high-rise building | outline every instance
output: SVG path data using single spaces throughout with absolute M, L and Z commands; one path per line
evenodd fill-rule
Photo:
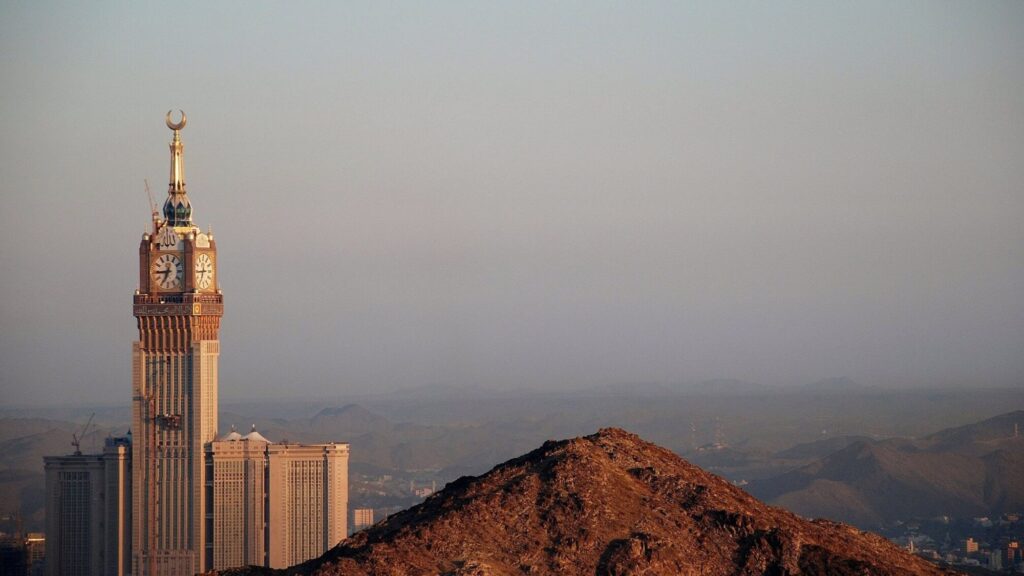
M 210 464 L 212 468 L 213 488 L 213 562 L 212 569 L 221 569 L 249 565 L 266 566 L 266 508 L 267 504 L 266 477 L 266 454 L 268 441 L 255 430 L 244 436 L 233 430 L 227 436 L 212 443 L 210 447 Z
M 108 438 L 102 454 L 77 454 L 45 458 L 46 528 L 47 539 L 45 564 L 47 576 L 91 576 L 96 575 L 123 576 L 130 573 L 131 511 L 131 443 L 129 438 Z
M 255 565 L 282 568 L 291 566 L 321 555 L 347 536 L 347 478 L 349 445 L 336 443 L 309 445 L 287 443 L 273 444 L 253 428 L 244 437 L 234 430 L 211 444 L 209 448 L 213 482 L 213 569 L 219 569 L 247 565 Z
M 268 516 L 270 520 L 268 534 L 268 565 L 273 568 L 284 568 L 321 555 L 347 536 L 347 513 L 349 444 L 339 443 L 307 445 L 281 443 L 268 445 Z
M 139 286 L 134 297 L 134 310 L 140 337 L 132 345 L 133 413 L 133 524 L 132 573 L 136 576 L 188 576 L 207 570 L 213 557 L 207 549 L 208 525 L 206 520 L 208 469 L 205 462 L 205 447 L 216 438 L 219 340 L 219 325 L 223 310 L 222 295 L 217 282 L 217 256 L 214 238 L 194 225 L 192 207 L 186 191 L 181 133 L 187 120 L 183 112 L 180 122 L 173 123 L 169 111 L 165 123 L 173 131 L 168 194 L 160 217 L 154 213 L 152 233 L 144 234 L 139 249 Z

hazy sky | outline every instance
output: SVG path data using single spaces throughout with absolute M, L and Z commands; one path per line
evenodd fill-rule
M 0 15 L 0 401 L 4 405 L 77 401 L 129 403 L 138 242 L 150 218 L 142 179 L 148 178 L 159 203 L 165 195 L 170 133 L 162 122 L 168 108 L 185 109 L 186 178 L 197 224 L 216 233 L 226 310 L 222 325 L 221 396 L 327 395 L 390 390 L 433 383 L 546 389 L 624 382 L 672 382 L 728 377 L 782 385 L 841 375 L 876 385 L 1021 385 L 1024 381 L 1024 2 L 885 2 L 731 2 L 285 3 L 1 2 Z

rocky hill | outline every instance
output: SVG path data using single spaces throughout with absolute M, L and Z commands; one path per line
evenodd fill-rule
M 760 575 L 764 574 L 877 575 L 938 575 L 946 572 L 905 552 L 883 538 L 843 525 L 821 520 L 810 521 L 762 503 L 726 481 L 684 461 L 671 452 L 618 429 L 604 429 L 594 435 L 562 441 L 549 441 L 530 453 L 501 464 L 482 476 L 460 478 L 421 504 L 393 516 L 339 544 L 322 557 L 285 571 L 245 568 L 221 572 L 225 575 L 285 574 L 350 575 L 401 575 L 436 574 L 470 576 L 525 574 L 674 575 Z

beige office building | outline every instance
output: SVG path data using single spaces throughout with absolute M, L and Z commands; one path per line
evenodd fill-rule
M 46 546 L 45 573 L 49 576 L 123 576 L 130 574 L 131 510 L 131 451 L 129 438 L 112 438 L 107 440 L 102 454 L 78 454 L 44 458 L 46 503 Z
M 268 441 L 255 430 L 244 436 L 234 430 L 225 437 L 211 443 L 209 460 L 212 468 L 212 520 L 213 570 L 250 565 L 266 566 L 266 458 Z
M 273 568 L 285 568 L 319 556 L 347 537 L 349 444 L 340 443 L 305 445 L 281 443 L 268 445 L 268 515 L 270 522 L 268 552 L 268 565 Z
M 234 431 L 210 444 L 209 459 L 212 470 L 212 527 L 213 569 L 251 565 L 285 568 L 319 556 L 339 542 L 347 535 L 348 465 L 349 445 L 336 443 L 308 445 L 288 443 L 273 444 L 254 429 L 244 436 Z

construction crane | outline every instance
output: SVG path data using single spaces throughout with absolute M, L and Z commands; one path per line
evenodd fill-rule
M 74 455 L 79 456 L 82 454 L 80 447 L 81 442 L 86 435 L 89 428 L 92 423 L 95 413 L 92 413 L 86 424 L 78 434 L 73 433 L 73 439 L 72 444 L 75 449 Z
M 148 179 L 144 179 L 145 186 L 151 211 L 151 217 L 153 224 L 153 233 L 155 234 L 159 227 L 160 220 L 158 211 L 148 183 Z

